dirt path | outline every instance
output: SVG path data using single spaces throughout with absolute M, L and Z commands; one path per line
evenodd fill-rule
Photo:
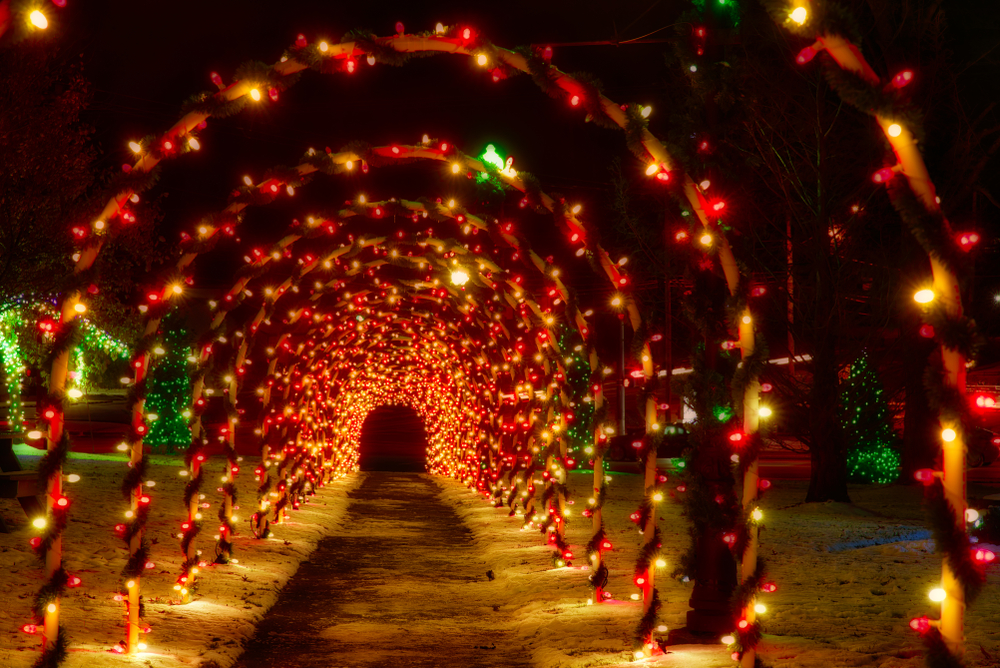
M 438 488 L 427 474 L 370 472 L 354 492 L 342 531 L 322 541 L 309 560 L 303 563 L 249 642 L 236 668 L 281 668 L 440 667 L 451 666 L 520 668 L 531 666 L 520 645 L 513 646 L 508 635 L 491 627 L 504 622 L 502 615 L 483 601 L 492 601 L 485 567 L 473 548 L 470 534 L 453 510 L 438 499 Z

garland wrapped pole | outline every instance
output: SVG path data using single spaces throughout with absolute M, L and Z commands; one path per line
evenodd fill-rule
M 759 529 L 757 523 L 760 518 L 760 512 L 757 508 L 759 489 L 759 458 L 753 446 L 742 456 L 751 457 L 750 461 L 744 463 L 745 469 L 742 492 L 742 504 L 743 516 L 747 520 L 749 534 L 746 547 L 740 564 L 740 580 L 741 589 L 753 581 L 757 574 Z M 751 444 L 756 442 L 755 436 L 759 427 L 759 380 L 752 375 L 743 395 L 743 432 Z M 739 324 L 739 339 L 741 343 L 741 355 L 744 365 L 749 364 L 754 352 L 755 343 L 752 319 L 747 308 Z M 756 629 L 755 597 L 751 595 L 743 608 L 741 622 L 745 620 L 747 629 Z M 756 643 L 740 642 L 744 649 L 741 660 L 741 668 L 754 668 L 756 659 Z
M 67 641 L 59 623 L 59 610 L 60 596 L 67 583 L 67 577 L 62 565 L 62 533 L 66 525 L 69 503 L 62 494 L 62 466 L 70 448 L 65 432 L 65 393 L 71 347 L 70 339 L 76 317 L 86 311 L 78 290 L 72 290 L 63 296 L 60 306 L 60 334 L 64 341 L 57 340 L 51 365 L 48 389 L 48 411 L 52 412 L 48 420 L 47 453 L 39 467 L 47 476 L 45 481 L 47 517 L 45 537 L 39 540 L 38 548 L 44 556 L 47 581 L 38 595 L 38 601 L 44 605 L 43 618 L 42 653 L 37 665 L 59 665 L 65 655 Z M 103 234 L 98 234 L 93 243 L 80 251 L 75 257 L 76 262 L 74 272 L 77 276 L 90 270 L 96 260 L 104 241 Z M 94 228 L 99 232 L 105 230 L 102 223 Z
M 592 385 L 591 389 L 595 408 L 593 424 L 594 439 L 593 452 L 593 494 L 591 498 L 592 536 L 588 549 L 591 572 L 590 580 L 594 590 L 592 600 L 595 604 L 604 602 L 604 589 L 608 579 L 608 568 L 604 563 L 603 552 L 612 548 L 612 544 L 606 538 L 603 521 L 603 502 L 606 495 L 606 483 L 604 469 L 604 458 L 607 442 L 603 421 L 604 395 L 602 385 L 598 379 L 600 372 L 596 349 L 592 348 L 589 357 Z
M 967 595 L 974 595 L 982 585 L 982 572 L 974 565 L 966 527 L 966 498 L 965 443 L 963 429 L 965 406 L 966 360 L 975 326 L 964 316 L 951 228 L 940 207 L 940 202 L 914 137 L 917 128 L 897 92 L 913 79 L 913 71 L 898 72 L 886 86 L 855 44 L 843 37 L 831 19 L 831 8 L 805 0 L 797 0 L 791 5 L 770 7 L 774 19 L 792 32 L 816 41 L 801 51 L 796 59 L 799 64 L 807 63 L 824 50 L 828 55 L 825 73 L 840 97 L 875 118 L 893 151 L 898 164 L 878 170 L 872 178 L 875 183 L 887 183 L 892 202 L 929 257 L 933 280 L 932 289 L 917 292 L 916 301 L 934 306 L 932 314 L 941 346 L 941 365 L 937 391 L 943 455 L 941 472 L 917 471 L 918 480 L 935 486 L 930 499 L 937 549 L 944 554 L 940 588 L 931 593 L 941 605 L 941 620 L 914 619 L 910 626 L 923 634 L 928 646 L 928 662 L 932 665 L 960 665 L 964 650 L 964 617 Z M 903 175 L 908 189 L 894 182 L 897 174 Z

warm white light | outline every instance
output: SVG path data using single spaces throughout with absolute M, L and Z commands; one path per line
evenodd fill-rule
M 978 511 L 972 508 L 968 508 L 965 512 L 965 517 L 967 522 L 974 522 L 978 520 L 980 515 Z
M 488 57 L 484 54 L 479 54 L 477 57 L 477 65 L 484 67 L 488 64 Z
M 460 164 L 456 162 L 457 163 L 452 163 L 451 168 L 452 173 L 454 174 L 458 174 L 461 170 L 461 166 Z
M 261 97 L 260 89 L 255 88 L 251 89 L 249 94 L 253 101 L 260 101 Z
M 700 243 L 706 246 L 710 246 L 713 240 L 712 236 L 706 232 L 699 239 Z
M 935 299 L 935 293 L 930 289 L 921 289 L 914 294 L 914 300 L 918 303 L 925 304 L 929 303 Z
M 899 124 L 893 123 L 888 126 L 887 130 L 887 134 L 891 137 L 897 137 L 901 135 L 902 129 Z
M 26 433 L 27 438 L 33 440 L 37 440 L 43 437 L 43 433 L 38 430 L 32 430 Z
M 756 603 L 754 607 L 754 611 L 758 614 L 762 614 L 766 612 L 767 609 L 765 605 L 760 603 Z
M 47 525 L 47 521 L 45 517 L 36 517 L 32 522 L 33 526 L 40 529 L 44 529 Z
M 727 645 L 731 644 L 735 642 L 735 638 L 731 635 L 726 635 L 728 636 L 723 636 L 720 640 L 722 643 Z
M 67 396 L 71 399 L 78 399 L 83 397 L 83 392 L 77 388 L 72 388 L 67 391 Z
M 759 417 L 764 418 L 770 417 L 773 413 L 772 409 L 767 406 L 761 406 L 758 410 Z
M 763 518 L 763 514 L 760 508 L 756 508 L 751 512 L 752 520 L 760 522 Z
M 128 145 L 129 147 L 134 153 L 138 154 L 142 152 L 142 147 L 140 143 L 134 141 L 130 141 Z
M 946 442 L 952 442 L 956 440 L 957 434 L 955 430 L 950 428 L 945 428 L 947 429 L 942 430 L 941 435 L 942 440 Z
M 800 25 L 803 25 L 807 19 L 808 15 L 808 10 L 802 6 L 797 7 L 790 13 L 789 18 L 796 23 Z
M 655 175 L 659 170 L 659 165 L 654 163 L 648 166 L 645 172 L 646 175 L 649 176 Z
M 85 304 L 81 303 L 78 303 L 74 305 L 74 311 L 79 314 L 82 314 L 86 312 L 87 308 Z
M 640 114 L 642 118 L 647 118 L 650 116 L 652 108 L 648 105 L 646 105 L 641 108 Z
M 195 138 L 191 136 L 188 140 L 188 145 L 192 150 L 197 151 L 201 149 L 200 142 Z
M 44 14 L 38 10 L 30 12 L 29 19 L 32 25 L 40 29 L 46 29 L 48 26 L 48 21 Z
M 454 285 L 458 286 L 462 286 L 466 284 L 469 279 L 469 275 L 464 271 L 460 269 L 455 269 L 451 274 L 451 280 Z
M 929 593 L 929 597 L 932 601 L 937 602 L 942 602 L 947 598 L 947 594 L 945 590 L 941 588 L 934 588 Z

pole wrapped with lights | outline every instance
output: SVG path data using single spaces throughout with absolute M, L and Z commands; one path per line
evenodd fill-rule
M 967 248 L 957 239 L 941 210 L 940 202 L 916 142 L 923 130 L 916 109 L 908 103 L 904 91 L 915 75 L 909 70 L 897 73 L 885 83 L 867 62 L 859 47 L 844 35 L 851 34 L 851 17 L 834 3 L 814 3 L 809 0 L 794 0 L 793 5 L 773 2 L 769 9 L 774 19 L 793 33 L 814 41 L 807 59 L 800 54 L 799 63 L 804 64 L 821 51 L 826 57 L 819 58 L 828 80 L 841 99 L 874 118 L 892 149 L 897 164 L 877 170 L 871 180 L 886 185 L 889 198 L 912 234 L 928 254 L 934 281 L 926 313 L 940 346 L 940 361 L 933 364 L 927 385 L 930 402 L 939 415 L 943 456 L 940 482 L 935 478 L 932 488 L 940 487 L 943 493 L 929 496 L 934 533 L 956 539 L 937 543 L 937 550 L 943 553 L 941 615 L 934 632 L 923 635 L 928 645 L 928 660 L 936 666 L 952 665 L 964 655 L 964 617 L 966 604 L 980 585 L 965 527 L 966 500 L 964 427 L 967 423 L 965 395 L 966 360 L 974 354 L 975 325 L 964 315 L 958 275 L 963 264 L 962 255 Z

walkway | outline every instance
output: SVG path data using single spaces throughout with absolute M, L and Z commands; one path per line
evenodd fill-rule
M 473 548 L 470 534 L 450 507 L 438 500 L 438 489 L 427 474 L 371 472 L 350 495 L 352 501 L 339 534 L 322 540 L 308 562 L 304 562 L 260 625 L 235 668 L 351 668 L 392 666 L 396 668 L 438 668 L 446 666 L 523 668 L 531 665 L 519 644 L 513 647 L 507 634 L 492 627 L 505 621 L 502 614 L 494 611 L 486 567 Z M 497 590 L 496 606 L 503 603 Z

